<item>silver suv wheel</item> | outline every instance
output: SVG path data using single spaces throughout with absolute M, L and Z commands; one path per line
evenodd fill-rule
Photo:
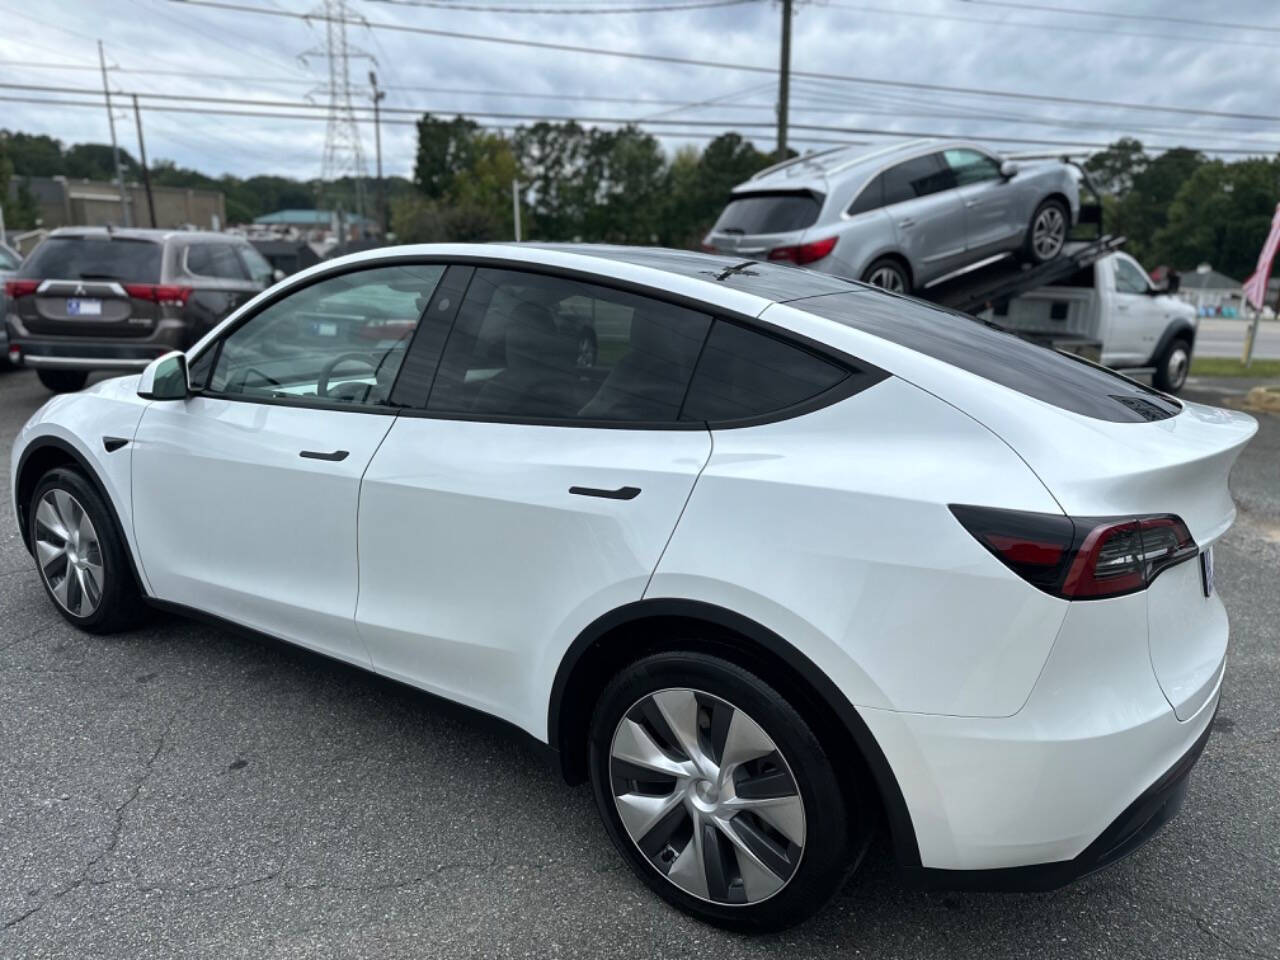
M 1032 227 L 1032 249 L 1038 261 L 1049 261 L 1060 253 L 1065 243 L 1066 235 L 1066 220 L 1060 207 L 1051 203 L 1043 206 L 1034 219 Z
M 632 705 L 615 728 L 610 750 L 610 776 L 615 806 L 625 830 L 642 854 L 668 881 L 690 895 L 716 904 L 747 905 L 770 899 L 788 884 L 800 863 L 806 837 L 805 808 L 791 769 L 772 738 L 746 713 L 723 699 L 694 688 L 668 688 L 649 694 Z

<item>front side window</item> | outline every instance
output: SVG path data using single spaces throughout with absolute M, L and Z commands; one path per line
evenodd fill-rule
M 888 205 L 944 191 L 955 186 L 954 176 L 949 167 L 944 164 L 940 155 L 935 153 L 905 161 L 889 169 L 884 175 L 884 204 Z
M 847 369 L 796 346 L 726 321 L 717 320 L 699 360 L 682 414 L 682 419 L 715 422 L 752 418 L 775 413 L 800 404 L 832 388 L 851 374 Z
M 192 386 L 227 398 L 274 399 L 384 406 L 421 316 L 445 269 L 442 265 L 402 265 L 365 270 L 332 277 L 290 293 L 234 329 L 192 365 Z
M 199 276 L 229 280 L 247 280 L 246 270 L 230 244 L 220 243 L 204 243 L 187 247 L 186 265 L 189 272 Z
M 999 166 L 993 158 L 974 150 L 962 148 L 944 150 L 944 157 L 947 165 L 954 175 L 958 186 L 1000 179 L 1001 175 Z
M 1149 286 L 1146 276 L 1141 270 L 1128 260 L 1118 256 L 1114 261 L 1114 278 L 1116 290 L 1121 293 L 1144 294 L 1148 292 Z
M 496 269 L 477 269 L 447 343 L 428 403 L 428 411 L 498 418 L 662 423 L 676 421 L 711 320 L 704 314 L 614 289 L 567 279 Z

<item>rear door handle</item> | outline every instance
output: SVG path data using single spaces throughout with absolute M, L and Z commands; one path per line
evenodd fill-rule
M 330 452 L 303 450 L 299 452 L 302 458 L 335 462 L 344 461 L 349 455 L 349 451 L 343 450 L 337 450 Z
M 613 490 L 579 486 L 572 486 L 568 489 L 570 494 L 584 496 L 622 500 L 632 500 L 641 493 L 641 489 L 633 486 L 623 486 Z
M 916 223 L 915 219 L 910 218 L 904 218 L 898 222 L 898 226 L 905 228 L 913 227 Z
M 965 207 L 970 208 L 974 207 L 979 205 L 980 201 L 973 199 L 969 199 L 964 201 Z

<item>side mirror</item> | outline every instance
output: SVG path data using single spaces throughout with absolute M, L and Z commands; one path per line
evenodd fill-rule
M 153 400 L 177 400 L 184 399 L 190 394 L 187 361 L 185 354 L 175 351 L 167 354 L 153 361 L 146 367 L 141 375 L 137 392 L 141 398 Z
M 272 272 L 272 276 L 273 282 L 278 282 L 284 279 L 286 276 L 285 272 L 279 268 L 275 268 Z
M 1180 274 L 1175 271 L 1169 271 L 1166 280 L 1166 288 L 1165 292 L 1171 295 L 1177 293 L 1180 289 Z
M 1011 160 L 1004 160 L 1000 166 L 1000 174 L 1004 179 L 1009 179 L 1017 175 L 1020 168 L 1018 162 Z

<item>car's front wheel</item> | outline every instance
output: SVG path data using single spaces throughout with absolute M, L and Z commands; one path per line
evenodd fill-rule
M 722 659 L 700 653 L 678 652 L 653 655 L 630 666 L 606 687 L 594 713 L 590 733 L 590 769 L 597 805 L 613 842 L 640 878 L 666 900 L 700 919 L 741 931 L 778 930 L 805 919 L 831 899 L 857 858 L 854 837 L 864 837 L 856 812 L 844 799 L 833 761 L 809 725 L 781 694 L 756 675 Z
M 48 370 L 42 369 L 37 371 L 37 375 L 41 383 L 49 390 L 56 393 L 76 392 L 83 388 L 89 375 L 86 371 L 64 370 Z
M 28 508 L 29 533 L 36 562 L 46 592 L 64 617 L 79 628 L 95 633 L 111 633 L 135 624 L 145 609 L 133 577 L 125 547 L 110 511 L 93 485 L 77 469 L 57 468 L 45 475 L 37 486 Z

